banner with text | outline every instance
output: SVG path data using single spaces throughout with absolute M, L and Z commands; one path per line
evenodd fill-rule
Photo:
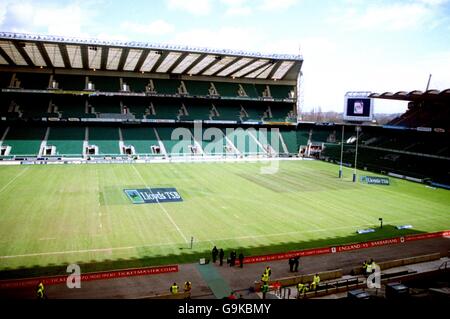
M 146 188 L 144 189 L 124 189 L 125 194 L 126 194 L 133 204 L 156 203 L 174 202 L 178 202 L 183 201 L 181 196 L 175 188 Z

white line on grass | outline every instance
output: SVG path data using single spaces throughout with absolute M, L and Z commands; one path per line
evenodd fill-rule
M 160 202 L 157 198 L 156 201 L 157 203 L 165 213 L 168 218 L 175 227 L 179 233 L 183 238 L 186 243 L 188 243 L 188 241 L 186 237 L 183 233 L 179 227 L 174 221 L 168 212 Z M 144 186 L 150 190 L 150 188 L 146 183 L 142 176 L 139 172 L 135 167 L 136 166 L 132 165 L 133 168 L 139 176 L 142 181 L 144 184 Z
M 30 257 L 50 255 L 58 255 L 80 253 L 103 252 L 110 252 L 117 250 L 128 250 L 140 248 L 155 247 L 167 246 L 176 245 L 176 243 L 160 243 L 156 244 L 137 246 L 115 247 L 110 248 L 88 249 L 84 250 L 64 251 L 37 253 L 14 255 L 4 256 L 0 256 L 0 259 L 7 259 L 23 257 Z M 346 226 L 332 228 L 328 228 L 319 230 L 299 231 L 286 232 L 282 233 L 277 233 L 262 235 L 253 235 L 236 237 L 211 239 L 202 241 L 197 241 L 198 244 L 207 242 L 212 243 L 216 243 L 221 241 L 245 239 L 252 239 L 268 237 L 272 237 L 290 235 L 297 234 L 299 235 L 307 233 L 328 232 L 333 230 L 346 229 L 357 229 L 361 227 L 368 227 L 372 225 L 365 224 L 364 225 Z M 420 218 L 412 220 L 408 220 L 408 222 L 413 222 L 418 220 L 433 219 L 433 217 L 429 217 L 427 218 Z M 396 220 L 396 222 L 404 222 L 407 220 Z M 390 221 L 386 221 L 386 223 L 393 223 L 394 219 Z
M 0 189 L 0 193 L 2 192 L 12 183 L 19 177 L 27 170 L 28 170 L 29 166 L 27 167 L 22 171 L 18 174 L 10 181 L 4 186 Z

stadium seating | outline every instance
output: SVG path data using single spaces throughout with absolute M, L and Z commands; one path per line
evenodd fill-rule
M 412 103 L 410 103 L 407 112 L 396 118 L 387 124 L 394 126 L 411 127 L 411 128 L 422 127 L 440 128 L 449 129 L 450 125 L 448 120 L 450 117 L 450 110 L 447 103 L 425 103 L 422 105 L 415 105 Z
M 62 118 L 77 118 L 77 117 L 81 118 L 85 117 L 86 118 L 95 118 L 97 114 L 86 114 L 86 101 L 85 97 L 81 96 L 57 95 L 52 98 L 52 103 L 57 106 L 58 113 L 60 113 Z
M 176 100 L 164 100 L 158 99 L 160 100 L 155 100 L 153 103 L 155 110 L 156 114 L 154 115 L 147 115 L 147 118 L 168 119 L 169 119 L 173 120 L 177 118 L 178 112 L 181 106 L 181 102 Z
M 258 98 L 259 96 L 257 91 L 255 85 L 251 84 L 242 84 L 242 86 L 246 93 L 249 98 Z
M 238 86 L 236 83 L 220 82 L 214 82 L 214 84 L 220 96 L 225 97 L 237 97 L 238 95 Z
M 307 145 L 308 145 L 310 130 L 309 128 L 299 128 L 296 133 L 297 133 L 297 142 L 298 146 Z M 297 152 L 298 154 L 298 150 L 297 148 Z
M 145 118 L 146 111 L 148 108 L 150 104 L 150 100 L 145 98 L 135 97 L 131 98 L 123 99 L 123 105 L 127 107 L 129 112 L 130 113 L 134 115 L 136 119 L 141 119 Z
M 101 76 L 89 76 L 89 81 L 93 83 L 96 91 L 107 92 L 116 92 L 120 91 L 120 85 L 119 78 L 115 77 Z
M 152 147 L 159 147 L 159 143 L 155 133 L 153 127 L 125 127 L 121 128 L 123 140 L 125 146 L 133 146 L 136 154 L 141 155 L 152 155 L 157 153 L 152 151 Z
M 16 73 L 16 77 L 20 82 L 20 88 L 26 89 L 45 90 L 49 88 L 50 75 L 48 74 L 34 73 L 18 73 L 20 72 Z
M 129 86 L 130 92 L 140 93 L 145 92 L 145 88 L 148 83 L 148 79 L 143 78 L 139 78 L 125 77 L 127 78 L 122 78 L 124 83 L 125 83 Z
M 120 154 L 119 141 L 119 131 L 117 127 L 100 127 L 90 126 L 89 129 L 89 145 L 94 145 L 98 147 L 98 155 L 115 155 Z
M 185 84 L 189 95 L 194 96 L 208 96 L 209 94 L 210 82 L 200 81 L 185 81 Z
M 203 129 L 202 134 L 202 147 L 205 155 L 226 155 L 234 152 L 227 152 L 226 145 L 227 147 L 227 142 L 223 133 L 220 129 L 214 129 L 210 130 L 206 129 Z M 191 133 L 194 134 L 194 130 L 191 129 Z M 208 137 L 207 139 L 205 133 L 205 131 Z
M 279 85 L 270 85 L 270 89 L 272 97 L 275 98 L 281 99 L 285 99 L 290 97 L 289 95 L 291 91 L 294 91 L 294 87 L 293 86 Z
M 230 140 L 236 147 L 242 155 L 256 155 L 265 154 L 265 151 L 261 147 L 255 140 L 257 134 L 258 134 L 256 130 L 245 130 L 241 128 L 238 128 L 233 130 L 226 130 L 224 131 L 227 136 Z M 251 137 L 252 134 L 255 138 Z
M 434 134 L 427 132 L 414 132 L 393 130 L 393 131 L 378 127 L 372 129 L 368 128 L 364 128 L 360 138 L 360 142 L 358 150 L 358 168 L 365 168 L 377 172 L 391 172 L 421 179 L 430 178 L 437 182 L 450 184 L 450 174 L 447 169 L 448 165 L 448 137 L 444 134 Z M 336 143 L 325 143 L 325 148 L 322 152 L 322 157 L 336 162 L 340 162 L 341 146 Z M 343 162 L 352 165 L 355 159 L 355 154 L 356 142 L 344 144 Z M 444 158 L 436 158 L 436 156 L 444 156 Z M 427 141 L 430 141 L 430 149 L 428 146 Z M 415 149 L 421 152 L 414 152 Z M 435 154 L 439 151 L 439 155 Z
M 194 143 L 189 129 L 183 129 L 182 131 L 184 135 L 181 137 L 174 133 L 174 137 L 172 140 L 172 134 L 174 130 L 173 128 L 163 127 L 159 127 L 157 130 L 160 139 L 163 143 L 165 147 L 167 153 L 172 156 L 179 156 L 192 155 L 191 147 Z
M 299 150 L 299 146 L 297 138 L 297 132 L 294 130 L 280 130 L 281 135 L 289 153 L 294 154 L 298 154 Z
M 157 80 L 154 80 L 155 89 L 158 94 L 178 94 L 178 89 L 181 83 L 179 80 L 155 79 Z
M 9 87 L 13 72 L 2 72 L 4 71 L 0 72 L 0 88 L 7 88 Z
M 119 114 L 121 113 L 120 100 L 114 97 L 92 97 L 88 99 L 89 104 L 93 106 L 95 111 L 95 113 L 99 113 L 114 114 L 114 113 Z
M 40 118 L 53 115 L 49 113 L 50 103 L 50 97 L 42 94 L 36 95 L 22 94 L 15 102 L 20 106 L 20 109 L 23 113 L 21 118 Z
M 41 143 L 45 136 L 46 129 L 45 127 L 21 126 L 11 126 L 7 134 L 5 139 L 2 144 L 4 146 L 11 146 L 10 155 L 27 156 L 37 156 L 39 153 Z
M 184 103 L 188 112 L 188 115 L 184 115 L 179 118 L 182 120 L 209 120 L 211 104 L 210 103 L 198 102 L 190 102 L 188 103 Z
M 62 90 L 68 90 L 81 91 L 85 89 L 85 84 L 86 78 L 85 76 L 75 75 L 70 75 L 56 74 L 53 79 L 55 81 L 58 83 L 58 88 Z
M 285 106 L 287 105 L 277 104 L 270 104 L 270 108 L 272 115 L 272 116 L 265 119 L 265 121 L 284 122 L 287 120 L 289 111 L 293 110 L 291 105 Z
M 240 107 L 238 104 L 220 103 L 214 103 L 214 104 L 220 115 L 220 116 L 215 119 L 220 120 L 229 120 L 236 121 L 240 120 Z
M 262 105 L 255 103 L 244 103 L 246 104 L 242 104 L 242 105 L 247 113 L 248 116 L 243 116 L 242 119 L 244 121 L 262 121 L 265 112 L 267 108 L 263 105 Z
M 273 132 L 270 127 L 266 129 L 261 129 L 257 130 L 257 136 L 258 140 L 264 148 L 264 150 L 268 152 L 270 154 L 280 154 L 285 153 L 283 147 L 280 137 L 280 133 L 275 131 Z
M 311 137 L 311 142 L 316 143 L 327 142 L 329 139 L 332 132 L 329 130 L 313 129 Z
M 56 146 L 56 155 L 61 155 L 70 157 L 72 156 L 81 157 L 83 153 L 83 142 L 85 138 L 85 127 L 50 127 L 49 134 L 47 142 L 47 146 Z

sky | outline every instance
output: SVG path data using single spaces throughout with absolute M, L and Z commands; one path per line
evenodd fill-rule
M 441 90 L 450 88 L 450 0 L 214 0 L 140 0 L 124 1 L 88 0 L 34 0 L 0 0 L 0 31 L 32 33 L 112 40 L 122 40 L 240 50 L 265 53 L 301 54 L 304 59 L 302 70 L 303 75 L 300 101 L 303 112 L 319 108 L 323 111 L 342 111 L 344 106 L 344 96 L 347 91 L 395 92 L 400 91 L 425 90 L 429 75 L 432 74 L 430 88 Z M 375 113 L 400 113 L 406 110 L 406 103 L 378 100 L 375 105 Z

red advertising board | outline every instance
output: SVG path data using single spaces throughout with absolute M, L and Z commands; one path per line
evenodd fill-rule
M 298 256 L 302 257 L 344 252 L 356 250 L 397 244 L 401 244 L 406 242 L 443 237 L 450 237 L 450 230 L 440 232 L 411 235 L 405 236 L 359 243 L 336 246 L 294 251 L 284 253 L 256 256 L 252 256 L 244 258 L 244 263 L 248 264 L 281 260 L 287 259 Z M 137 276 L 151 275 L 175 272 L 178 272 L 178 265 L 142 268 L 83 274 L 81 276 L 81 281 L 103 280 L 108 279 Z M 0 289 L 10 288 L 29 287 L 35 286 L 41 281 L 46 285 L 62 284 L 66 282 L 68 276 L 61 276 L 11 280 L 6 280 L 0 281 Z
M 146 268 L 130 269 L 104 272 L 81 274 L 81 281 L 103 280 L 108 279 L 127 277 L 149 275 L 161 274 L 165 273 L 178 272 L 178 265 L 169 265 L 171 266 L 150 267 Z M 0 289 L 8 288 L 31 287 L 36 286 L 42 281 L 44 285 L 53 285 L 66 283 L 68 275 L 62 276 L 46 277 L 25 279 L 0 281 Z

